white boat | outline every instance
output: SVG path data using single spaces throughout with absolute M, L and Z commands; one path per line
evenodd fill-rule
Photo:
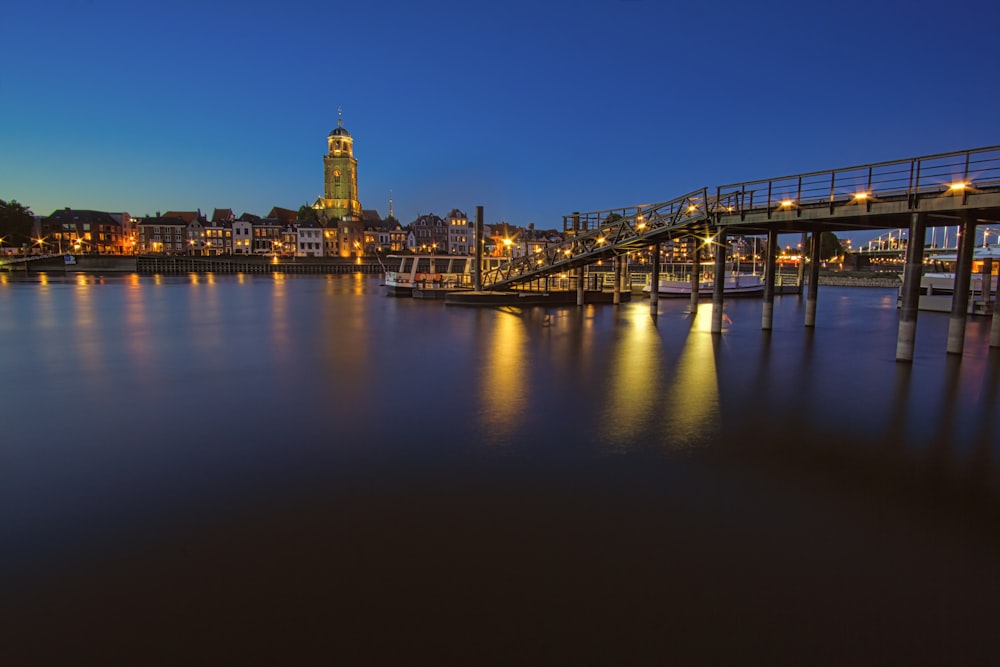
M 384 281 L 388 296 L 407 296 L 432 299 L 439 298 L 452 291 L 473 289 L 475 284 L 474 275 L 475 257 L 454 255 L 391 255 L 387 257 L 394 267 L 398 261 L 398 270 L 386 270 Z M 498 266 L 506 258 L 484 257 L 482 261 L 482 273 Z
M 761 296 L 764 291 L 764 282 L 763 275 L 755 271 L 747 272 L 740 271 L 737 265 L 726 270 L 724 278 L 723 296 Z M 674 264 L 666 266 L 667 270 L 660 272 L 657 295 L 665 297 L 690 297 L 692 288 L 691 281 L 691 264 Z M 704 296 L 709 297 L 713 294 L 715 286 L 714 263 L 702 264 L 700 269 L 698 291 L 699 297 Z M 651 276 L 648 276 L 642 292 L 651 293 Z
M 953 252 L 929 256 L 930 266 L 921 274 L 918 309 L 930 311 L 947 312 L 951 311 L 956 275 L 957 254 Z M 1000 248 L 987 246 L 974 249 L 972 270 L 970 279 L 968 313 L 973 314 L 990 314 L 997 296 L 998 276 L 1000 269 Z M 985 260 L 991 260 L 991 273 L 988 280 L 984 274 Z M 899 302 L 902 302 L 902 287 L 899 289 Z

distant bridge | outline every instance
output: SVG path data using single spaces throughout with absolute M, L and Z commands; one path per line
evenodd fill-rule
M 659 243 L 686 237 L 700 238 L 710 245 L 720 232 L 747 235 L 910 229 L 913 214 L 923 214 L 926 227 L 955 226 L 964 222 L 1000 224 L 1000 146 L 961 151 L 699 189 L 665 202 L 563 216 L 566 240 L 531 255 L 514 258 L 483 276 L 483 286 L 498 289 L 573 269 L 636 250 L 646 250 Z

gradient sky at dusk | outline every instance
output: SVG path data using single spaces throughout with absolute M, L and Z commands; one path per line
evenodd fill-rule
M 396 217 L 406 224 L 422 213 L 484 208 L 486 221 L 561 229 L 563 214 L 664 201 L 701 187 L 1000 144 L 1000 5 L 993 0 L 825 2 L 688 2 L 609 0 L 605 2 L 385 2 L 380 0 L 255 2 L 74 0 L 37 0 L 6 7 L 0 49 L 0 199 L 15 199 L 42 216 L 64 206 L 151 215 L 157 211 L 226 208 L 265 216 L 272 206 L 296 208 L 322 195 L 326 135 L 337 125 L 338 106 L 355 141 L 361 205 L 387 216 L 390 190 Z

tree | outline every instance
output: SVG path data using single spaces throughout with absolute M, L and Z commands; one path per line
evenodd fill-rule
M 302 221 L 312 221 L 319 222 L 319 217 L 317 211 L 307 204 L 305 204 L 299 207 L 297 215 L 298 219 Z
M 30 243 L 32 230 L 34 222 L 33 215 L 30 209 L 19 203 L 15 200 L 7 201 L 0 199 L 0 240 L 0 245 L 17 246 Z

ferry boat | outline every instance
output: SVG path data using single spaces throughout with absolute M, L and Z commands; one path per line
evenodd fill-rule
M 737 266 L 732 266 L 724 273 L 723 296 L 759 296 L 763 294 L 765 285 L 762 274 L 755 272 L 741 272 Z M 661 271 L 659 278 L 658 295 L 664 297 L 690 297 L 692 288 L 691 281 L 691 264 L 678 264 L 676 265 L 666 265 L 666 271 Z M 712 296 L 715 286 L 714 263 L 704 263 L 700 269 L 698 291 L 699 296 Z M 651 292 L 651 275 L 648 275 L 642 291 L 647 294 Z
M 947 312 L 951 311 L 956 275 L 957 253 L 938 254 L 930 259 L 932 263 L 921 275 L 918 309 L 930 311 Z M 985 246 L 975 249 L 973 256 L 973 264 L 970 280 L 968 314 L 991 314 L 997 297 L 998 277 L 1000 270 L 1000 247 Z M 987 259 L 991 264 L 989 279 L 983 272 Z M 899 287 L 898 302 L 902 303 L 902 287 Z
M 475 287 L 474 273 L 475 257 L 454 255 L 389 255 L 394 267 L 398 261 L 398 270 L 385 270 L 384 283 L 387 295 L 391 296 L 436 299 L 444 298 L 447 293 L 459 290 L 471 290 Z M 481 271 L 484 273 L 499 266 L 506 258 L 483 257 Z

